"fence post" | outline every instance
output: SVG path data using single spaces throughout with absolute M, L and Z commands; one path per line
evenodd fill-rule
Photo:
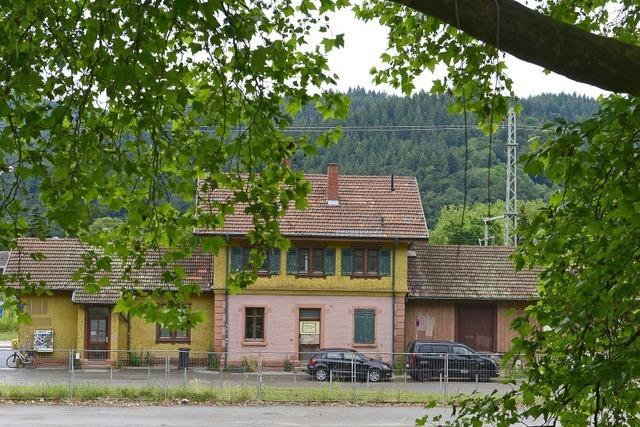
M 352 354 L 351 363 L 351 373 L 352 393 L 352 401 L 355 401 L 356 396 L 355 383 L 356 376 L 355 367 L 355 360 Z
M 403 387 L 404 392 L 408 391 L 407 390 L 407 378 L 408 374 L 406 366 L 408 362 L 407 361 L 407 357 L 409 357 L 405 354 L 403 354 L 403 361 L 401 369 L 401 371 L 403 375 L 404 386 Z
M 68 380 L 69 398 L 70 400 L 73 396 L 73 386 L 74 366 L 74 362 L 75 352 L 72 348 L 70 351 L 69 349 L 69 371 Z
M 224 362 L 221 366 L 219 363 L 219 367 L 220 387 L 223 388 L 224 388 L 224 372 L 227 367 L 227 362 L 226 355 L 224 355 Z
M 169 356 L 165 351 L 165 383 L 164 388 L 165 396 L 165 400 L 167 400 L 168 396 L 169 379 L 170 369 L 170 365 Z
M 263 372 L 262 353 L 258 353 L 258 374 L 257 378 L 258 382 L 257 387 L 257 397 L 258 401 L 264 400 L 263 399 Z
M 183 387 L 185 387 L 186 388 L 188 384 L 187 371 L 186 367 L 183 371 Z
M 444 399 L 446 400 L 448 396 L 448 388 L 449 368 L 449 360 L 448 353 L 446 353 L 445 356 L 444 378 Z

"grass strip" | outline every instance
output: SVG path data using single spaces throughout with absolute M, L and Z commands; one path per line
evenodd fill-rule
M 136 387 L 92 385 L 77 385 L 73 388 L 72 399 L 69 399 L 69 387 L 65 385 L 31 385 L 27 386 L 7 385 L 0 386 L 0 400 L 26 401 L 43 399 L 49 401 L 91 401 L 102 399 L 153 402 L 173 401 L 186 399 L 191 403 L 207 403 L 238 404 L 257 401 L 287 403 L 327 402 L 392 404 L 402 403 L 407 404 L 420 404 L 435 399 L 441 400 L 441 394 L 388 390 L 357 390 L 355 396 L 350 389 L 337 386 L 328 386 L 320 388 L 292 388 L 267 386 L 259 393 L 257 387 L 241 386 L 210 387 L 196 384 L 183 387 L 172 387 L 166 388 L 155 386 Z

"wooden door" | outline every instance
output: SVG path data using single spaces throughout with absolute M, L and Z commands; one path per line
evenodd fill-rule
M 110 306 L 86 306 L 85 329 L 86 333 L 85 338 L 86 359 L 103 360 L 109 359 L 110 323 Z
M 301 308 L 299 311 L 299 360 L 307 360 L 316 352 L 321 348 L 320 344 L 321 324 L 321 309 L 305 308 Z
M 496 304 L 458 304 L 456 307 L 456 341 L 464 344 L 476 351 L 487 352 L 495 352 L 497 340 L 496 337 Z

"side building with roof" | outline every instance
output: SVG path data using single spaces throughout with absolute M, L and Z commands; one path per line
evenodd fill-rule
M 329 164 L 327 174 L 304 174 L 312 186 L 308 208 L 302 211 L 291 209 L 279 221 L 281 233 L 291 241 L 291 247 L 286 254 L 276 249 L 270 252 L 256 282 L 234 295 L 226 290 L 227 275 L 244 267 L 250 249 L 247 234 L 253 227 L 250 216 L 244 213 L 242 206 L 236 206 L 235 212 L 225 218 L 224 226 L 218 229 L 196 231 L 202 235 L 217 235 L 225 237 L 228 246 L 215 257 L 214 277 L 215 319 L 215 348 L 231 359 L 241 358 L 243 352 L 262 352 L 263 358 L 290 358 L 305 360 L 317 349 L 331 347 L 351 348 L 370 353 L 385 354 L 404 351 L 404 307 L 408 284 L 407 253 L 409 245 L 428 240 L 428 231 L 417 182 L 414 177 L 368 176 L 341 175 L 337 164 Z M 206 206 L 208 201 L 225 201 L 231 194 L 225 190 L 216 189 L 199 192 L 199 206 Z
M 37 331 L 52 331 L 52 347 L 38 357 L 40 362 L 49 365 L 58 361 L 63 364 L 67 363 L 69 349 L 77 349 L 81 361 L 97 361 L 103 363 L 116 363 L 120 358 L 129 356 L 122 350 L 129 350 L 143 354 L 150 350 L 174 350 L 185 345 L 196 351 L 210 351 L 213 347 L 213 328 L 209 322 L 202 323 L 189 331 L 172 331 L 154 323 L 148 323 L 141 318 L 125 316 L 114 311 L 114 307 L 124 288 L 132 289 L 153 290 L 157 288 L 172 290 L 176 286 L 163 281 L 163 272 L 172 271 L 172 265 L 162 266 L 160 262 L 163 254 L 158 251 L 149 253 L 145 265 L 139 270 L 132 270 L 130 281 L 121 282 L 122 266 L 117 259 L 112 262 L 111 273 L 105 273 L 111 282 L 97 293 L 86 292 L 82 281 L 74 281 L 74 273 L 84 265 L 84 257 L 96 249 L 81 243 L 77 238 L 51 238 L 44 240 L 32 238 L 23 238 L 17 240 L 17 249 L 11 251 L 5 273 L 10 285 L 17 286 L 23 279 L 34 285 L 42 283 L 48 292 L 22 297 L 23 309 L 31 316 L 31 322 L 19 324 L 19 348 L 34 348 L 34 336 Z M 208 319 L 213 319 L 212 275 L 213 259 L 211 255 L 197 252 L 180 263 L 186 274 L 186 281 L 199 284 L 202 291 L 199 296 L 193 296 L 190 301 L 194 309 L 203 310 Z
M 460 342 L 477 351 L 502 353 L 510 350 L 512 339 L 516 336 L 510 327 L 511 320 L 523 314 L 523 310 L 537 298 L 537 283 L 538 271 L 525 270 L 516 272 L 511 257 L 514 247 L 497 246 L 415 245 L 408 259 L 409 280 L 406 308 L 405 342 L 420 340 L 448 340 Z

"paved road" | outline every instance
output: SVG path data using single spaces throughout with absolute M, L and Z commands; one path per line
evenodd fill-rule
M 6 360 L 13 351 L 10 349 L 10 345 L 8 348 L 1 345 L 0 350 L 0 369 L 2 368 L 6 368 Z
M 227 427 L 262 426 L 312 427 L 321 426 L 331 427 L 336 426 L 372 427 L 383 426 L 413 426 L 415 419 L 427 413 L 425 409 L 418 407 L 341 407 L 303 406 L 225 407 L 182 406 L 158 407 L 99 407 L 52 405 L 0 405 L 0 424 L 15 426 L 114 426 L 209 426 L 213 425 Z M 448 417 L 450 409 L 443 408 L 430 410 L 431 415 L 441 414 Z

